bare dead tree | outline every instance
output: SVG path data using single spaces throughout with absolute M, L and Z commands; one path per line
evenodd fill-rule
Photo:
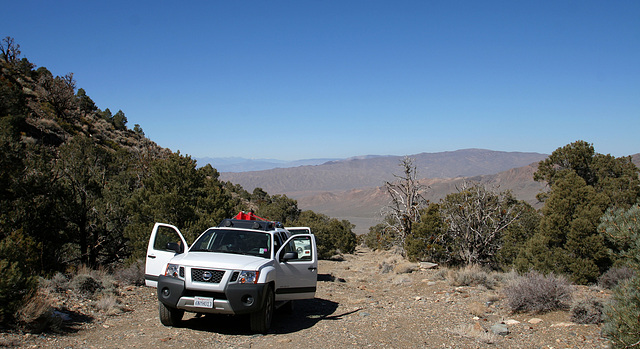
M 419 182 L 417 175 L 417 169 L 412 158 L 405 156 L 401 161 L 399 165 L 402 169 L 402 175 L 393 175 L 397 179 L 392 182 L 385 182 L 385 187 L 390 197 L 390 202 L 383 210 L 383 215 L 386 215 L 385 223 L 387 230 L 393 234 L 395 239 L 396 244 L 403 248 L 407 237 L 411 235 L 413 224 L 420 220 L 420 210 L 428 203 L 423 194 L 428 188 Z
M 14 38 L 7 36 L 2 41 L 0 45 L 0 57 L 9 62 L 16 62 L 18 59 L 21 53 L 19 44 L 16 44 Z
M 475 264 L 487 264 L 500 248 L 501 237 L 504 230 L 518 219 L 521 213 L 516 200 L 509 191 L 496 193 L 487 189 L 481 183 L 474 183 L 464 182 L 461 188 L 458 188 L 458 193 L 449 194 L 441 203 L 441 213 L 448 227 L 445 238 L 448 242 L 447 245 L 450 253 L 456 254 L 458 259 L 468 265 Z

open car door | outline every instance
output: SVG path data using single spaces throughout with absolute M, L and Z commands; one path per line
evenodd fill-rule
M 277 259 L 275 266 L 277 275 L 275 292 L 277 301 L 301 299 L 310 299 L 315 297 L 318 267 L 317 248 L 314 234 L 298 234 L 290 237 L 284 244 L 277 253 Z
M 153 228 L 150 238 L 146 255 L 145 272 L 145 286 L 157 287 L 158 276 L 164 273 L 167 263 L 178 253 L 173 249 L 168 247 L 172 245 L 178 247 L 180 253 L 184 253 L 188 247 L 186 241 L 178 228 L 170 224 L 156 223 Z

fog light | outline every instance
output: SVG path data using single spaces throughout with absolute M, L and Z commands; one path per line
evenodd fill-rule
M 254 299 L 253 297 L 249 295 L 246 295 L 242 297 L 242 301 L 246 306 L 250 306 L 253 305 L 254 301 Z
M 170 290 L 167 288 L 163 288 L 162 291 L 162 295 L 164 298 L 168 298 L 170 295 Z

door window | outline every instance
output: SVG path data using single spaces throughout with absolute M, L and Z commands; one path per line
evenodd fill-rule
M 167 244 L 172 242 L 177 243 L 180 247 L 180 253 L 184 252 L 184 248 L 182 240 L 177 232 L 173 229 L 169 227 L 165 226 L 159 226 L 156 235 L 153 247 L 156 250 L 174 252 L 173 250 L 167 248 Z
M 287 252 L 296 252 L 299 258 L 290 260 L 287 262 L 304 261 L 312 261 L 311 244 L 311 237 L 307 236 L 295 236 L 289 240 L 287 244 L 284 248 L 282 252 L 283 254 Z

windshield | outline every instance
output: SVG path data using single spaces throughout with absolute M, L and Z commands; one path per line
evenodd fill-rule
M 266 258 L 270 258 L 271 248 L 271 241 L 270 234 L 266 233 L 249 231 L 237 230 L 210 229 L 203 233 L 200 237 L 191 247 L 190 252 L 215 252 L 237 254 L 251 255 Z

